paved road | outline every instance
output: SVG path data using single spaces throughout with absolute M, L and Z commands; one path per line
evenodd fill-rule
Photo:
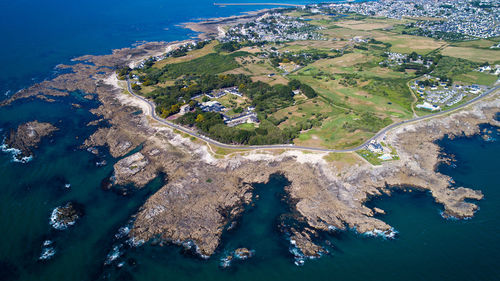
M 168 121 L 156 115 L 154 102 L 134 93 L 129 79 L 127 79 L 127 83 L 128 91 L 135 97 L 140 99 L 148 104 L 151 110 L 151 117 L 155 120 L 170 127 L 178 130 L 211 144 L 222 148 L 231 149 L 293 149 L 314 151 L 327 152 L 353 152 L 362 149 L 371 141 L 379 137 L 392 129 L 401 125 L 446 114 L 450 112 L 464 107 L 483 98 L 492 93 L 500 89 L 500 85 L 493 88 L 487 91 L 465 103 L 455 108 L 450 109 L 438 112 L 428 115 L 407 120 L 392 124 L 384 128 L 372 137 L 364 142 L 364 143 L 356 147 L 347 149 L 330 149 L 310 147 L 300 146 L 289 144 L 265 145 L 234 145 L 221 143 L 217 141 L 207 137 L 187 128 Z

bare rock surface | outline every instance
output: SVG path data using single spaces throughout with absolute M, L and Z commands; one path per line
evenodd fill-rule
M 136 186 L 141 187 L 145 186 L 145 185 L 157 176 L 157 170 L 153 165 L 149 165 L 150 163 L 149 159 L 139 152 L 131 155 L 118 161 L 114 166 L 115 175 L 116 183 L 121 184 L 134 183 Z

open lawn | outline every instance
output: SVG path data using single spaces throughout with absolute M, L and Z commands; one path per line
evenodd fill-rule
M 369 137 L 371 133 L 355 130 L 343 128 L 344 123 L 355 122 L 356 115 L 347 113 L 343 110 L 329 105 L 323 98 L 316 98 L 278 111 L 271 116 L 277 120 L 288 118 L 279 125 L 283 129 L 289 127 L 296 126 L 301 123 L 319 121 L 320 125 L 301 132 L 298 138 L 294 139 L 294 144 L 316 147 L 340 148 L 351 147 L 360 144 Z
M 455 57 L 470 60 L 476 62 L 484 62 L 486 61 L 491 63 L 500 62 L 500 50 L 496 50 L 492 49 L 488 50 L 475 48 L 471 47 L 460 47 L 448 46 L 441 51 L 443 55 Z
M 279 70 L 274 68 L 267 59 L 261 59 L 251 56 L 244 57 L 239 57 L 234 60 L 239 63 L 240 67 L 227 71 L 226 74 L 240 74 L 249 75 L 254 82 L 259 81 L 272 85 L 279 84 L 287 84 L 288 80 L 284 77 L 279 74 Z
M 356 118 L 352 113 L 351 115 L 342 113 L 335 116 L 333 116 L 323 121 L 321 127 L 315 127 L 300 134 L 299 138 L 295 139 L 294 144 L 317 147 L 338 148 L 345 148 L 357 146 L 374 134 L 358 130 L 351 131 L 343 128 L 343 124 L 351 122 Z
M 253 131 L 255 128 L 255 124 L 251 123 L 245 123 L 243 124 L 242 124 L 235 126 L 236 128 L 246 130 Z
M 333 28 L 321 30 L 320 32 L 329 38 L 338 38 L 348 40 L 356 36 L 363 36 L 367 37 L 371 35 L 372 34 L 370 31 L 356 30 L 348 28 L 342 27 L 336 27 L 338 28 Z
M 489 50 L 491 46 L 498 44 L 498 42 L 490 40 L 484 39 L 477 39 L 479 40 L 474 40 L 468 41 L 458 42 L 451 44 L 452 46 L 461 47 L 469 47 L 481 49 L 487 49 Z
M 393 24 L 393 23 L 387 20 L 373 19 L 367 19 L 365 20 L 350 20 L 346 21 L 336 22 L 336 25 L 339 26 L 351 29 L 358 30 L 363 30 L 368 31 L 378 29 L 387 29 L 392 28 Z
M 443 47 L 447 43 L 444 41 L 437 40 L 430 38 L 417 36 L 405 35 L 395 35 L 389 32 L 375 36 L 375 39 L 384 42 L 392 44 L 391 49 L 392 52 L 406 53 L 410 53 L 414 51 L 419 54 L 424 55 L 436 49 Z
M 456 81 L 462 82 L 466 84 L 473 84 L 488 85 L 488 86 L 492 85 L 497 81 L 498 77 L 495 75 L 490 74 L 486 73 L 476 72 L 478 71 L 473 71 L 467 73 L 455 76 L 454 79 Z
M 188 61 L 197 58 L 202 57 L 206 55 L 214 52 L 214 48 L 218 43 L 218 41 L 213 40 L 215 41 L 213 41 L 202 48 L 197 50 L 193 50 L 187 53 L 187 55 L 180 57 L 170 57 L 163 60 L 155 63 L 153 67 L 160 68 L 161 68 L 168 64 L 172 64 L 177 63 Z
M 317 41 L 313 40 L 306 40 L 302 41 L 295 41 L 286 43 L 279 47 L 279 51 L 288 51 L 295 52 L 305 50 L 310 50 L 329 51 L 333 49 L 340 49 L 347 45 L 348 41 L 342 41 L 320 40 Z

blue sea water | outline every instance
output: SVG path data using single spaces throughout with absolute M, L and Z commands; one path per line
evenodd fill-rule
M 2 235 L 0 242 L 0 280 L 292 280 L 500 280 L 500 187 L 498 183 L 498 167 L 500 163 L 500 142 L 486 141 L 479 136 L 439 141 L 444 151 L 455 155 L 455 166 L 441 165 L 439 170 L 455 179 L 457 185 L 481 189 L 486 198 L 479 202 L 480 209 L 475 217 L 469 220 L 446 220 L 440 217 L 441 206 L 433 202 L 430 194 L 419 192 L 395 192 L 393 196 L 373 199 L 369 204 L 386 210 L 387 214 L 380 217 L 399 230 L 399 238 L 392 240 L 365 237 L 347 231 L 321 237 L 330 254 L 299 267 L 294 265 L 288 242 L 276 225 L 289 210 L 283 200 L 286 179 L 276 176 L 267 184 L 256 185 L 254 205 L 248 207 L 235 229 L 224 234 L 223 241 L 216 254 L 208 260 L 202 260 L 176 246 L 160 246 L 148 244 L 130 249 L 122 239 L 114 237 L 148 197 L 163 184 L 160 176 L 142 190 L 130 190 L 125 197 L 122 190 L 104 190 L 101 182 L 110 176 L 115 160 L 103 149 L 100 157 L 78 148 L 95 129 L 84 125 L 95 118 L 87 111 L 98 106 L 97 102 L 84 100 L 82 109 L 74 109 L 70 104 L 75 100 L 82 101 L 80 93 L 74 93 L 69 97 L 61 98 L 52 104 L 39 101 L 22 101 L 0 109 L 0 133 L 2 137 L 18 124 L 36 119 L 53 123 L 60 128 L 53 136 L 43 141 L 31 161 L 25 164 L 12 162 L 11 154 L 0 152 L 0 227 Z M 215 7 L 211 1 L 163 1 L 155 0 L 133 1 L 68 1 L 56 0 L 46 1 L 19 0 L 0 2 L 0 33 L 2 37 L 0 48 L 0 95 L 8 91 L 12 92 L 53 75 L 54 66 L 79 55 L 108 53 L 114 48 L 126 47 L 140 40 L 179 40 L 194 36 L 192 32 L 176 27 L 178 23 L 201 18 L 233 15 L 244 11 L 265 8 L 257 6 Z M 84 207 L 84 215 L 74 226 L 62 231 L 52 230 L 49 220 L 52 209 L 68 201 L 75 201 Z M 255 256 L 248 260 L 236 262 L 228 269 L 219 268 L 220 259 L 239 246 L 255 250 Z M 51 240 L 56 255 L 46 261 L 38 260 L 45 240 Z M 119 246 L 119 257 L 108 265 L 103 265 L 115 246 Z M 95 162 L 107 160 L 107 166 L 97 167 Z M 289 3 L 309 3 L 305 1 L 285 1 Z

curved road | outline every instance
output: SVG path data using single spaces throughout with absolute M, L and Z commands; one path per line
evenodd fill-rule
M 477 101 L 500 89 L 500 85 L 497 86 L 487 91 L 465 103 L 460 105 L 457 107 L 424 116 L 418 117 L 392 124 L 384 128 L 372 137 L 357 147 L 345 149 L 332 149 L 298 146 L 291 144 L 263 145 L 234 145 L 221 143 L 217 141 L 202 135 L 194 131 L 166 120 L 156 115 L 154 102 L 134 93 L 129 79 L 127 79 L 127 84 L 128 92 L 135 97 L 140 99 L 148 104 L 151 110 L 151 117 L 155 120 L 170 127 L 178 130 L 211 144 L 222 148 L 231 149 L 293 149 L 326 152 L 353 152 L 362 149 L 371 141 L 386 133 L 388 131 L 398 126 L 409 123 L 446 114 L 447 113 L 457 110 Z

